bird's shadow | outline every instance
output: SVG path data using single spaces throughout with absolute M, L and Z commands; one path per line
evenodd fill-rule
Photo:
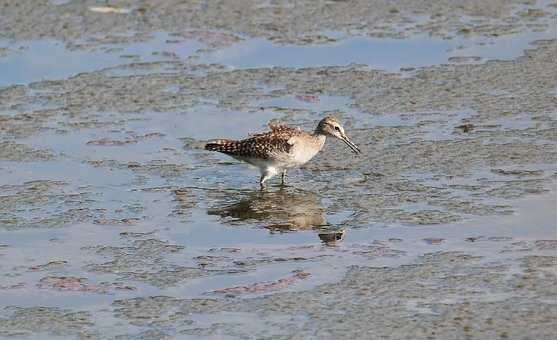
M 207 214 L 221 217 L 223 223 L 233 225 L 251 223 L 261 225 L 272 232 L 285 232 L 298 230 L 319 229 L 328 228 L 324 206 L 321 205 L 320 198 L 314 193 L 286 186 L 275 188 L 268 188 L 264 190 L 256 190 L 248 192 L 229 193 L 218 202 L 216 207 L 207 209 Z

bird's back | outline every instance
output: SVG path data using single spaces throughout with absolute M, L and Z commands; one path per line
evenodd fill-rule
M 205 150 L 216 151 L 238 158 L 247 159 L 255 159 L 271 160 L 281 158 L 289 154 L 292 150 L 294 144 L 291 138 L 303 135 L 308 133 L 296 128 L 290 127 L 286 125 L 281 125 L 269 124 L 271 131 L 255 134 L 242 140 L 218 139 L 210 142 L 205 145 Z

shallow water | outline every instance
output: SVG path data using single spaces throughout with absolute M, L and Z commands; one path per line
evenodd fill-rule
M 557 29 L 553 27 L 543 32 L 527 32 L 508 36 L 496 39 L 480 38 L 461 38 L 446 40 L 424 36 L 413 37 L 406 39 L 386 39 L 363 37 L 349 37 L 333 43 L 303 46 L 278 44 L 262 39 L 249 39 L 209 54 L 208 61 L 225 65 L 235 68 L 286 67 L 299 68 L 303 67 L 332 66 L 355 64 L 367 65 L 371 68 L 391 72 L 397 72 L 404 69 L 428 66 L 446 63 L 458 57 L 470 58 L 465 62 L 483 62 L 487 60 L 511 60 L 522 55 L 525 49 L 530 48 L 532 42 L 542 39 L 549 39 L 555 36 Z
M 351 267 L 400 268 L 429 253 L 458 252 L 483 257 L 481 263 L 501 263 L 511 267 L 509 276 L 524 272 L 516 262 L 525 254 L 555 256 L 554 230 L 557 163 L 529 160 L 527 152 L 519 153 L 522 144 L 516 145 L 516 163 L 476 158 L 487 147 L 534 140 L 538 145 L 554 146 L 552 112 L 538 120 L 528 113 L 490 117 L 472 108 L 423 110 L 385 114 L 364 111 L 355 98 L 334 93 L 304 92 L 257 83 L 257 87 L 242 92 L 244 106 L 224 103 L 183 85 L 178 71 L 159 64 L 178 62 L 183 68 L 217 62 L 227 70 L 235 68 L 306 67 L 358 64 L 390 72 L 406 68 L 445 64 L 454 56 L 476 56 L 474 63 L 492 59 L 517 59 L 536 39 L 551 37 L 556 30 L 552 27 L 542 33 L 528 32 L 496 38 L 467 38 L 448 40 L 419 36 L 399 40 L 335 35 L 336 42 L 298 46 L 204 31 L 185 35 L 158 33 L 144 42 L 120 44 L 99 43 L 72 49 L 52 40 L 1 44 L 17 50 L 0 59 L 0 86 L 35 83 L 48 88 L 40 79 L 65 79 L 83 72 L 135 81 L 156 75 L 163 95 L 191 94 L 198 101 L 178 104 L 171 110 L 120 111 L 93 105 L 82 110 L 60 100 L 50 100 L 43 92 L 24 86 L 23 92 L 39 98 L 39 102 L 7 104 L 0 112 L 0 117 L 15 118 L 18 124 L 40 121 L 24 135 L 6 134 L 0 175 L 0 305 L 26 307 L 44 306 L 91 312 L 94 330 L 103 336 L 136 335 L 152 326 L 137 326 L 116 309 L 119 302 L 139 297 L 167 296 L 182 299 L 236 299 L 240 302 L 277 293 L 308 291 L 327 283 L 338 283 Z M 289 121 L 310 130 L 323 115 L 334 113 L 346 123 L 347 133 L 365 150 L 362 159 L 347 155 L 343 144 L 330 139 L 325 150 L 310 164 L 288 174 L 288 186 L 259 190 L 256 170 L 222 155 L 203 151 L 204 141 L 214 138 L 239 138 L 264 129 L 269 120 Z M 256 316 L 275 327 L 264 327 L 252 322 L 253 313 L 221 311 L 214 313 L 189 313 L 190 323 L 180 329 L 208 328 L 219 322 L 250 330 L 254 334 L 281 335 L 281 323 L 305 324 L 309 315 L 278 314 Z M 442 156 L 468 146 L 461 174 Z M 477 300 L 500 301 L 511 295 L 484 289 Z M 429 307 L 408 301 L 406 311 L 435 314 Z M 344 239 L 330 243 L 322 242 L 323 233 L 343 232 Z M 111 88 L 105 96 L 131 96 Z M 56 111 L 45 118 L 36 114 L 43 109 Z M 488 96 L 507 96 L 506 90 L 493 91 Z M 136 62 L 159 66 L 134 69 Z M 225 80 L 242 88 L 242 79 Z M 458 127 L 473 122 L 468 133 Z
M 329 43 L 301 45 L 275 43 L 259 38 L 221 37 L 219 32 L 203 31 L 193 31 L 185 36 L 173 35 L 163 32 L 155 32 L 146 41 L 133 43 L 104 43 L 89 51 L 88 43 L 75 44 L 77 48 L 69 49 L 64 43 L 52 40 L 45 40 L 15 43 L 0 39 L 0 47 L 10 48 L 11 53 L 0 59 L 0 69 L 3 75 L 0 81 L 0 87 L 17 84 L 26 84 L 37 81 L 63 79 L 81 73 L 114 68 L 110 74 L 120 76 L 167 72 L 177 72 L 171 68 L 149 67 L 143 70 L 137 64 L 166 62 L 178 59 L 187 60 L 193 57 L 193 63 L 206 64 L 218 64 L 233 68 L 289 67 L 293 68 L 360 64 L 376 69 L 393 72 L 461 60 L 465 63 L 476 63 L 488 60 L 511 60 L 522 55 L 536 40 L 553 38 L 557 32 L 557 27 L 553 25 L 543 31 L 529 31 L 496 38 L 463 37 L 447 40 L 425 36 L 417 36 L 405 39 L 374 38 L 357 36 L 353 37 L 334 32 L 330 33 L 337 40 Z M 210 42 L 218 45 L 209 47 Z M 133 69 L 125 68 L 135 64 Z
M 26 84 L 42 80 L 55 80 L 67 78 L 81 73 L 95 71 L 116 66 L 120 66 L 132 63 L 164 61 L 171 59 L 168 55 L 176 55 L 182 58 L 186 58 L 203 46 L 199 42 L 193 41 L 183 42 L 179 44 L 168 43 L 169 35 L 164 33 L 154 33 L 152 38 L 145 42 L 116 44 L 104 44 L 95 47 L 92 51 L 85 48 L 70 49 L 62 42 L 51 40 L 45 40 L 26 42 L 12 43 L 0 40 L 0 47 L 4 46 L 8 47 L 14 51 L 4 58 L 0 58 L 0 69 L 3 75 L 0 80 L 0 87 L 18 84 Z
M 109 291 L 108 295 L 72 293 L 71 306 L 84 307 L 94 301 L 107 302 L 117 298 L 155 294 L 192 298 L 205 296 L 215 290 L 258 282 L 278 280 L 295 270 L 311 271 L 312 277 L 296 285 L 294 289 L 304 289 L 340 278 L 349 264 L 383 266 L 404 263 L 421 254 L 433 251 L 460 249 L 475 252 L 464 239 L 480 235 L 491 244 L 490 237 L 515 239 L 553 238 L 551 204 L 557 191 L 552 187 L 549 194 L 525 199 L 523 203 L 510 200 L 516 211 L 508 217 L 474 218 L 466 222 L 428 227 L 420 227 L 362 219 L 350 206 L 330 209 L 332 194 L 300 179 L 304 169 L 291 173 L 291 186 L 284 188 L 272 187 L 263 192 L 257 189 L 257 171 L 223 156 L 210 154 L 191 146 L 183 147 L 183 139 L 204 140 L 224 135 L 236 138 L 264 128 L 266 120 L 282 116 L 270 110 L 268 114 L 221 111 L 207 106 L 180 113 L 161 113 L 143 114 L 140 121 L 134 117 L 116 130 L 107 132 L 104 128 L 81 129 L 62 134 L 46 132 L 19 141 L 33 148 L 48 148 L 65 159 L 38 163 L 0 162 L 4 172 L 0 185 L 20 185 L 29 181 L 61 181 L 61 195 L 79 194 L 84 196 L 88 211 L 98 223 L 61 223 L 61 228 L 2 230 L 4 268 L 14 270 L 16 275 L 3 278 L 0 284 L 6 286 L 24 282 L 27 288 L 2 292 L 4 301 L 26 305 L 36 303 L 34 296 L 40 295 L 44 305 L 59 305 L 66 295 L 55 291 L 51 295 L 33 285 L 43 274 L 27 268 L 62 259 L 70 264 L 47 272 L 51 274 L 85 277 L 92 282 L 124 282 L 132 284 L 135 290 L 129 292 Z M 174 270 L 184 267 L 197 269 L 191 276 L 149 277 L 146 282 L 131 280 L 124 273 L 145 268 L 157 269 L 149 263 L 117 269 L 109 261 L 136 255 L 96 255 L 94 249 L 108 246 L 131 247 L 132 252 L 158 251 L 133 247 L 133 241 L 152 240 L 186 248 L 162 255 L 165 266 Z M 53 213 L 67 213 L 71 204 L 55 201 L 50 205 L 40 204 L 34 208 L 21 207 L 14 214 L 22 219 L 47 218 Z M 341 110 L 349 117 L 360 118 L 363 113 L 349 110 L 348 99 L 323 96 L 314 108 L 322 111 Z M 306 108 L 314 107 L 301 99 L 278 98 L 258 103 L 262 106 Z M 335 245 L 324 245 L 318 237 L 320 231 L 346 229 L 346 239 Z M 391 117 L 387 123 L 370 117 L 369 124 L 375 127 L 415 126 L 419 121 Z M 135 143 L 117 145 L 90 145 L 91 140 L 131 140 Z M 433 208 L 426 203 L 401 205 L 404 211 L 417 212 Z M 107 262 L 106 275 L 86 268 Z M 425 131 L 438 140 L 443 129 Z M 430 244 L 423 239 L 442 239 L 439 244 Z M 367 226 L 354 228 L 353 219 Z M 332 174 L 332 179 L 344 177 L 344 173 Z M 143 141 L 139 136 L 155 135 Z M 534 226 L 524 228 L 528 222 Z

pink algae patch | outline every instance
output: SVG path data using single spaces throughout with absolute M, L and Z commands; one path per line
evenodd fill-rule
M 289 286 L 307 278 L 312 275 L 307 272 L 299 271 L 288 277 L 280 279 L 276 281 L 256 283 L 252 285 L 246 286 L 239 286 L 220 289 L 213 291 L 214 293 L 231 294 L 261 293 L 276 290 L 287 288 Z
M 320 100 L 319 96 L 315 95 L 296 95 L 295 98 L 296 99 L 300 101 L 311 103 L 319 103 L 320 101 Z
M 38 271 L 49 270 L 64 267 L 67 263 L 67 261 L 63 260 L 58 260 L 54 261 L 51 261 L 45 264 L 37 265 L 29 267 L 28 271 Z
M 556 250 L 557 248 L 557 240 L 539 240 L 535 242 L 536 247 L 541 250 Z
M 428 244 L 431 245 L 439 245 L 445 242 L 445 239 L 439 238 L 424 238 L 423 241 Z
M 95 284 L 89 283 L 86 278 L 63 276 L 48 276 L 41 279 L 37 285 L 38 288 L 43 289 L 53 289 L 63 291 L 78 291 L 83 292 L 106 293 L 116 290 L 135 290 L 135 287 L 127 286 L 117 283 L 105 283 Z
M 240 38 L 234 35 L 226 33 L 214 31 L 193 30 L 186 32 L 180 34 L 183 38 L 192 40 L 196 40 L 201 43 L 206 44 L 209 49 L 218 49 L 222 48 L 229 47 L 242 40 Z

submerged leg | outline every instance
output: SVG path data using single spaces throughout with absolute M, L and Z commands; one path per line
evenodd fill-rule
M 282 172 L 281 179 L 282 180 L 281 185 L 284 186 L 285 184 L 285 180 L 287 171 L 285 168 Z
M 275 169 L 273 168 L 269 168 L 264 171 L 263 171 L 261 176 L 260 179 L 260 184 L 262 190 L 265 186 L 265 181 L 266 181 L 272 177 L 277 173 Z

